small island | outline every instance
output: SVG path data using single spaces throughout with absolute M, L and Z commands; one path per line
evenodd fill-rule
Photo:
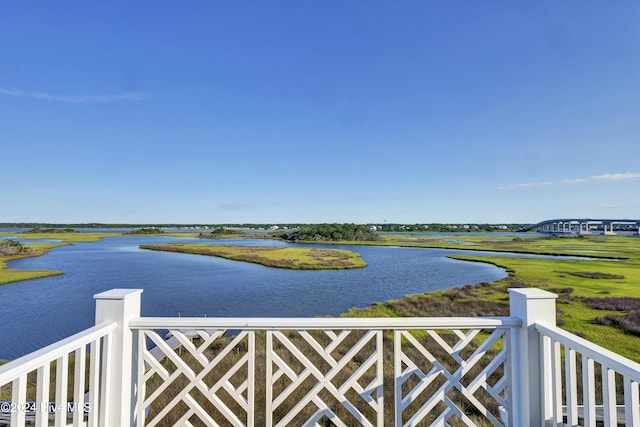
M 130 231 L 123 234 L 130 235 L 147 235 L 164 234 L 164 232 L 158 228 L 156 227 L 151 227 L 147 228 L 141 228 Z
M 60 234 L 77 233 L 77 231 L 72 228 L 46 228 L 34 227 L 34 228 L 24 231 L 18 233 L 23 234 Z
M 295 242 L 312 242 L 316 241 L 325 242 L 340 242 L 344 241 L 355 242 L 374 242 L 379 240 L 379 236 L 375 234 L 371 228 L 363 225 L 351 224 L 328 224 L 308 225 L 290 230 L 274 233 L 273 237 L 286 241 Z
M 346 250 L 310 248 L 299 248 L 264 246 L 225 245 L 215 244 L 155 244 L 153 245 L 140 245 L 141 249 L 176 252 L 221 257 L 227 259 L 255 263 L 270 267 L 298 270 L 316 270 L 361 268 L 367 265 L 357 253 Z
M 210 239 L 233 238 L 256 238 L 256 234 L 249 234 L 240 230 L 223 227 L 218 227 L 208 232 L 200 233 L 198 237 L 202 239 Z

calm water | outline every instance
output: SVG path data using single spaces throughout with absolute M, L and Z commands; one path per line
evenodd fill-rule
M 494 281 L 506 276 L 505 270 L 486 264 L 456 261 L 446 258 L 448 254 L 462 252 L 433 249 L 349 246 L 339 246 L 359 253 L 369 265 L 362 269 L 334 271 L 297 271 L 269 268 L 257 265 L 203 256 L 139 250 L 139 244 L 201 240 L 196 239 L 149 236 L 109 237 L 99 242 L 81 243 L 54 249 L 46 256 L 12 261 L 9 266 L 18 269 L 56 269 L 64 271 L 64 275 L 9 284 L 0 287 L 2 338 L 0 342 L 0 358 L 13 359 L 93 325 L 94 317 L 94 294 L 114 288 L 144 288 L 142 296 L 142 314 L 148 316 L 262 316 L 273 317 L 337 315 L 352 307 L 364 307 L 376 301 L 395 299 L 407 294 L 449 288 L 482 281 Z M 288 245 L 282 242 L 259 240 L 238 240 L 224 243 L 264 245 Z

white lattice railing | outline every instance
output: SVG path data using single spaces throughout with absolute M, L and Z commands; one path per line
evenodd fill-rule
M 508 408 L 510 398 L 507 393 L 511 377 L 507 368 L 509 343 L 507 330 L 502 328 L 495 330 L 465 358 L 461 354 L 483 329 L 475 327 L 464 331 L 457 329 L 452 331 L 458 339 L 452 346 L 433 330 L 426 331 L 454 361 L 455 370 L 447 369 L 433 352 L 434 347 L 420 342 L 407 331 L 396 331 L 395 336 L 395 356 L 394 361 L 396 388 L 396 425 L 415 425 L 431 414 L 437 405 L 443 403 L 444 408 L 432 423 L 434 425 L 443 425 L 454 415 L 468 425 L 473 426 L 477 423 L 469 417 L 469 410 L 461 407 L 460 402 L 466 401 L 482 418 L 495 426 L 504 426 L 507 420 L 501 419 L 496 410 L 492 411 L 480 400 L 479 391 L 499 408 Z M 424 372 L 404 350 L 405 346 L 414 349 L 433 365 L 428 372 Z M 403 385 L 415 374 L 421 379 L 406 394 L 402 392 Z M 440 374 L 445 379 L 437 390 L 425 392 Z M 411 408 L 421 393 L 426 394 L 426 402 L 417 410 Z M 450 397 L 449 392 L 456 390 L 460 396 L 457 403 Z M 406 422 L 403 416 L 408 410 L 410 417 Z M 494 354 L 490 354 L 493 347 L 499 347 Z M 469 375 L 475 368 L 478 372 L 473 375 Z M 511 326 L 521 326 L 519 322 Z
M 329 421 L 338 426 L 415 425 L 426 420 L 436 425 L 443 425 L 452 418 L 472 427 L 481 422 L 488 425 L 503 426 L 508 423 L 500 418 L 499 407 L 509 407 L 508 388 L 510 381 L 508 362 L 510 329 L 519 327 L 522 321 L 511 318 L 430 318 L 234 319 L 142 318 L 130 321 L 130 327 L 138 332 L 139 376 L 136 418 L 149 427 L 157 425 L 188 425 L 198 420 L 205 425 L 217 425 L 223 421 L 234 426 L 254 425 L 279 426 L 304 425 L 323 425 Z M 389 403 L 385 409 L 385 393 Z
M 640 426 L 640 404 L 639 400 L 640 364 L 631 361 L 581 338 L 553 326 L 535 325 L 540 334 L 545 379 L 547 380 L 543 388 L 543 396 L 545 419 L 550 420 L 553 425 L 564 425 L 593 427 L 597 425 L 614 426 L 622 425 L 629 426 Z
M 510 318 L 321 318 L 317 319 L 149 318 L 140 317 L 141 290 L 116 289 L 96 295 L 96 326 L 50 346 L 0 367 L 0 425 L 22 426 L 33 421 L 38 426 L 114 426 L 217 425 L 278 427 L 311 425 L 362 426 L 559 426 L 568 425 L 640 426 L 638 407 L 640 365 L 556 328 L 555 294 L 534 289 L 510 289 Z M 30 401 L 39 409 L 54 401 L 54 411 L 29 411 Z M 75 410 L 69 413 L 66 402 L 73 402 Z
M 51 422 L 56 426 L 68 426 L 70 420 L 73 426 L 87 425 L 92 426 L 105 425 L 100 418 L 103 407 L 108 404 L 108 400 L 102 398 L 104 389 L 109 386 L 108 380 L 110 376 L 109 358 L 102 356 L 109 353 L 110 338 L 117 325 L 113 323 L 106 323 L 91 328 L 0 367 L 0 425 L 24 426 L 27 422 L 38 427 L 49 426 Z

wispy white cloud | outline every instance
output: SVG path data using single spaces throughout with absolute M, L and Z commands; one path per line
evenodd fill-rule
M 143 93 L 127 92 L 114 94 L 94 95 L 74 95 L 54 94 L 42 92 L 30 92 L 13 89 L 0 88 L 0 94 L 8 96 L 58 102 L 75 103 L 102 103 L 118 101 L 139 101 L 147 98 L 147 95 Z
M 563 179 L 563 180 L 528 183 L 511 184 L 498 187 L 503 190 L 509 190 L 525 188 L 541 187 L 566 184 L 570 185 L 597 182 L 606 182 L 623 181 L 640 179 L 640 173 L 634 172 L 627 172 L 625 173 L 614 173 L 598 175 L 582 178 Z

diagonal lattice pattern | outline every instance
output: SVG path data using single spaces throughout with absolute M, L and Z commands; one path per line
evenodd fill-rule
M 505 329 L 497 329 L 489 333 L 476 328 L 467 331 L 453 330 L 437 332 L 433 330 L 421 331 L 405 331 L 399 330 L 394 332 L 394 349 L 396 426 L 430 425 L 441 426 L 450 424 L 472 426 L 478 425 L 471 417 L 476 414 L 495 426 L 505 426 L 498 413 L 498 406 L 506 406 L 506 398 L 507 378 L 504 374 L 507 361 L 507 353 L 505 344 Z
M 171 330 L 164 339 L 155 330 L 140 331 L 140 343 L 144 373 L 138 386 L 144 401 L 137 409 L 139 419 L 146 418 L 145 425 L 151 427 L 158 425 L 197 425 L 216 426 L 222 425 L 237 426 L 253 425 L 254 397 L 254 383 L 255 337 L 253 331 L 243 331 L 232 337 L 227 337 L 224 330 L 206 330 L 189 331 Z
M 308 426 L 325 425 L 329 421 L 337 426 L 371 426 L 383 424 L 383 370 L 382 331 L 323 330 L 325 331 L 267 332 L 267 406 L 272 414 L 268 416 L 266 425 L 279 427 L 293 425 Z
M 346 328 L 324 329 L 311 326 L 279 329 L 270 325 L 263 329 L 253 326 L 246 330 L 214 328 L 191 329 L 172 327 L 168 334 L 152 328 L 138 330 L 138 363 L 136 417 L 145 426 L 183 425 L 188 426 L 386 426 L 505 426 L 500 415 L 508 414 L 509 368 L 509 328 L 474 328 L 464 329 L 440 326 L 435 328 Z

